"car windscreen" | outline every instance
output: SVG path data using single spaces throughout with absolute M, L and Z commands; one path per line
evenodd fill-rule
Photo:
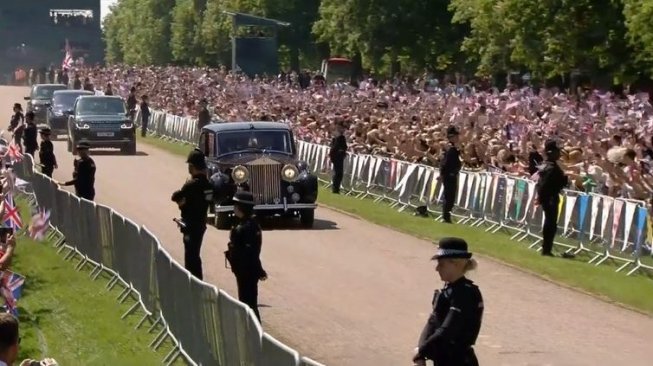
M 125 104 L 121 99 L 113 98 L 82 98 L 77 103 L 75 113 L 78 115 L 113 115 L 126 114 L 126 109 Z
M 40 86 L 33 89 L 31 94 L 31 98 L 34 99 L 51 99 L 54 92 L 54 91 L 61 90 L 67 90 L 66 86 L 62 85 L 53 85 L 51 86 Z
M 76 99 L 81 95 L 86 95 L 88 94 L 68 93 L 61 94 L 54 94 L 52 101 L 53 108 L 62 109 L 71 109 L 73 106 Z
M 292 154 L 292 145 L 290 133 L 286 130 L 243 130 L 241 131 L 226 131 L 217 133 L 217 154 L 220 155 L 228 153 L 232 153 L 241 151 L 245 152 L 249 150 L 260 150 L 280 152 Z

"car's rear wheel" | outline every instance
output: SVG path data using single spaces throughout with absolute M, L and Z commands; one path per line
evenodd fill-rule
M 215 215 L 215 227 L 221 230 L 226 230 L 231 228 L 230 223 L 231 225 L 231 219 L 228 212 L 217 212 Z
M 300 211 L 300 222 L 302 226 L 308 228 L 312 228 L 314 223 L 314 209 L 306 209 Z

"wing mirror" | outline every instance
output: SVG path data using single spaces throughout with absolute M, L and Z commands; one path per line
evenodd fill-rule
M 63 112 L 66 114 L 72 115 L 74 112 L 74 110 L 73 109 L 68 109 Z
M 28 96 L 24 97 L 24 100 L 30 100 L 32 99 Z

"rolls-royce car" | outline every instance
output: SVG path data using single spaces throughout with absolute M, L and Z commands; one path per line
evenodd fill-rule
M 132 155 L 136 154 L 136 142 L 135 127 L 128 113 L 124 99 L 118 96 L 81 96 L 77 98 L 72 109 L 68 111 L 68 150 L 76 154 L 76 146 L 79 140 L 84 139 L 89 142 L 91 148 L 119 148 L 124 153 Z
M 309 228 L 313 226 L 318 192 L 318 181 L 316 176 L 310 173 L 307 163 L 297 159 L 297 150 L 293 134 L 288 125 L 276 122 L 231 122 L 227 123 L 213 123 L 203 127 L 199 139 L 198 148 L 206 154 L 208 172 L 214 192 L 213 196 L 214 204 L 210 209 L 215 215 L 215 226 L 221 229 L 229 229 L 233 212 L 233 196 L 239 190 L 251 191 L 255 201 L 254 211 L 258 216 L 273 216 L 298 217 L 302 225 Z
M 66 85 L 60 84 L 38 84 L 31 87 L 30 95 L 23 98 L 28 101 L 27 102 L 26 112 L 32 111 L 35 115 L 35 124 L 46 123 L 47 113 L 47 108 L 51 105 L 53 93 L 58 90 L 64 90 L 68 89 Z
M 46 123 L 51 130 L 53 136 L 64 134 L 66 134 L 68 129 L 67 126 L 69 111 L 72 110 L 77 97 L 87 95 L 94 95 L 93 92 L 81 90 L 58 90 L 53 93 L 51 104 L 47 109 L 47 118 Z

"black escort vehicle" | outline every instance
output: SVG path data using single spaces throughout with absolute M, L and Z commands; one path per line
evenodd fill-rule
M 46 123 L 51 130 L 54 137 L 61 134 L 66 134 L 68 131 L 68 113 L 74 106 L 77 96 L 94 95 L 93 92 L 81 90 L 58 90 L 53 93 L 52 101 L 47 110 L 47 119 Z

